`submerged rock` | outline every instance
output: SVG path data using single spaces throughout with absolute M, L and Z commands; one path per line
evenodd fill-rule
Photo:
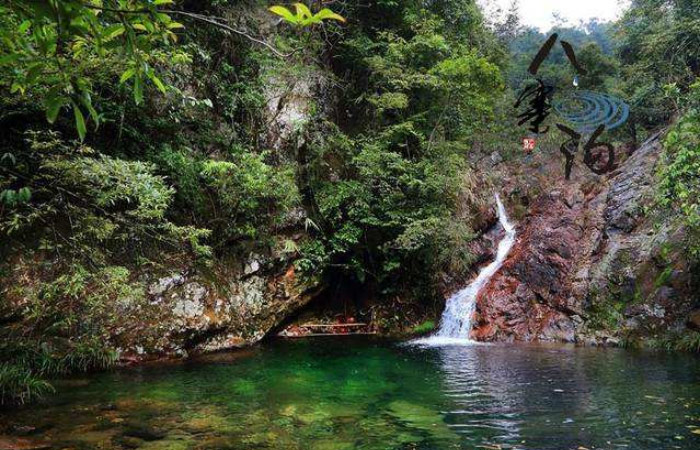
M 163 431 L 149 426 L 137 424 L 129 424 L 126 429 L 122 434 L 123 438 L 135 438 L 144 441 L 155 441 L 160 440 L 165 438 L 167 434 Z M 133 439 L 131 440 L 133 443 Z
M 49 449 L 53 446 L 45 442 L 38 441 L 25 438 L 20 438 L 8 437 L 0 436 L 0 450 L 36 450 Z

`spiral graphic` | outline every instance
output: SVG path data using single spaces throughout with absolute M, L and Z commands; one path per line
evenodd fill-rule
M 570 96 L 553 102 L 554 109 L 560 117 L 571 124 L 579 133 L 589 133 L 594 131 L 601 125 L 605 125 L 607 131 L 623 125 L 629 119 L 630 108 L 624 101 L 611 95 L 589 91 L 577 91 Z

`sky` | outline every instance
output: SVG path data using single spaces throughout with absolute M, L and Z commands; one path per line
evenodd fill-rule
M 533 26 L 547 32 L 553 25 L 553 13 L 558 12 L 571 24 L 578 24 L 580 20 L 587 21 L 592 18 L 598 18 L 604 21 L 608 21 L 616 19 L 629 1 L 609 0 L 519 0 L 520 6 L 521 20 L 523 24 Z M 510 6 L 511 0 L 479 0 L 480 4 L 495 3 L 505 10 Z

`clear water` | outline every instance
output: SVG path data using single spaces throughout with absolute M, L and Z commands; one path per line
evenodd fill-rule
M 516 229 L 508 220 L 507 214 L 498 194 L 495 197 L 500 225 L 502 226 L 505 232 L 505 236 L 499 243 L 495 260 L 487 266 L 481 269 L 476 279 L 465 288 L 459 291 L 447 300 L 445 310 L 442 315 L 439 328 L 436 333 L 432 336 L 414 341 L 417 345 L 435 346 L 459 344 L 460 343 L 470 345 L 470 334 L 472 327 L 472 321 L 476 305 L 477 296 L 480 291 L 500 268 L 506 259 L 515 242 L 516 236 Z
M 30 439 L 43 440 L 57 449 L 345 449 L 649 449 L 700 449 L 700 394 L 700 358 L 685 354 L 669 355 L 592 348 L 483 345 L 422 348 L 360 338 L 331 338 L 314 340 L 276 341 L 244 353 L 235 353 L 207 361 L 126 369 L 60 383 L 60 394 L 47 403 L 0 414 L 0 436 L 29 425 L 38 429 Z

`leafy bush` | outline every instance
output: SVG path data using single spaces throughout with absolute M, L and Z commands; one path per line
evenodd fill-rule
M 664 86 L 675 83 L 683 93 L 687 93 L 689 87 L 700 74 L 700 55 L 697 51 L 700 47 L 700 31 L 696 19 L 700 13 L 700 7 L 696 0 L 673 0 L 661 2 L 657 0 L 634 0 L 617 25 L 617 37 L 620 42 L 618 52 L 622 70 L 622 87 L 638 121 L 649 129 L 655 129 L 672 117 L 678 107 L 664 94 Z
M 684 332 L 670 333 L 660 337 L 654 338 L 647 341 L 646 344 L 649 348 L 657 350 L 672 351 L 700 352 L 700 332 L 694 331 L 688 331 Z
M 689 239 L 688 251 L 696 259 L 700 258 L 700 175 L 700 120 L 700 111 L 693 110 L 688 113 L 671 129 L 665 140 L 664 163 L 659 165 L 660 169 L 659 201 L 661 205 L 676 212 L 679 216 L 681 221 L 687 228 Z
M 299 197 L 295 182 L 293 168 L 266 164 L 264 154 L 243 153 L 230 161 L 209 160 L 203 163 L 201 174 L 216 204 L 210 223 L 218 239 L 215 248 L 219 248 L 225 245 L 242 240 L 261 240 L 272 235 L 276 226 L 281 225 L 289 211 L 298 205 Z
M 4 201 L 5 212 L 0 219 L 0 232 L 12 237 L 20 238 L 30 232 L 38 232 L 43 248 L 59 252 L 66 252 L 101 264 L 109 253 L 129 254 L 142 239 L 157 241 L 169 248 L 180 249 L 183 244 L 190 246 L 195 255 L 206 256 L 210 250 L 200 242 L 209 234 L 206 230 L 177 226 L 166 220 L 165 213 L 172 200 L 173 191 L 162 178 L 153 174 L 154 166 L 141 162 L 127 161 L 97 154 L 93 149 L 81 145 L 73 146 L 61 140 L 57 133 L 31 133 L 27 133 L 26 148 L 16 149 L 0 162 L 0 170 L 9 175 L 0 180 L 0 196 Z M 97 243 L 103 244 L 103 251 L 94 252 Z M 18 194 L 24 190 L 30 193 L 23 198 Z
M 113 329 L 123 320 L 118 311 L 123 302 L 144 297 L 142 290 L 129 280 L 129 271 L 122 267 L 108 267 L 93 271 L 78 265 L 66 267 L 59 265 L 48 270 L 36 269 L 43 281 L 37 288 L 32 283 L 13 286 L 13 294 L 23 299 L 24 309 L 17 319 L 0 329 L 0 360 L 11 362 L 12 366 L 4 377 L 0 377 L 0 389 L 8 393 L 3 402 L 24 402 L 49 391 L 51 387 L 42 379 L 73 372 L 82 372 L 109 367 L 116 361 L 117 355 L 110 340 Z M 56 277 L 52 280 L 48 279 L 52 274 Z
M 470 172 L 464 157 L 477 132 L 493 115 L 497 97 L 503 86 L 500 69 L 481 53 L 479 47 L 466 45 L 454 34 L 448 19 L 435 14 L 422 2 L 403 2 L 392 7 L 391 22 L 377 22 L 373 28 L 368 25 L 383 14 L 387 5 L 382 3 L 361 10 L 365 19 L 355 27 L 349 24 L 338 46 L 336 72 L 345 81 L 345 119 L 354 125 L 345 129 L 326 123 L 313 122 L 307 131 L 309 144 L 298 162 L 304 166 L 300 188 L 307 211 L 319 230 L 311 230 L 313 241 L 301 247 L 300 267 L 326 273 L 331 279 L 340 278 L 378 291 L 384 296 L 399 293 L 421 300 L 436 298 L 439 272 L 457 267 L 456 260 L 470 261 L 465 244 L 474 236 L 469 227 L 469 217 L 455 217 L 461 190 L 472 188 L 463 183 L 465 173 Z M 459 24 L 462 32 L 477 35 L 482 32 L 478 20 Z

